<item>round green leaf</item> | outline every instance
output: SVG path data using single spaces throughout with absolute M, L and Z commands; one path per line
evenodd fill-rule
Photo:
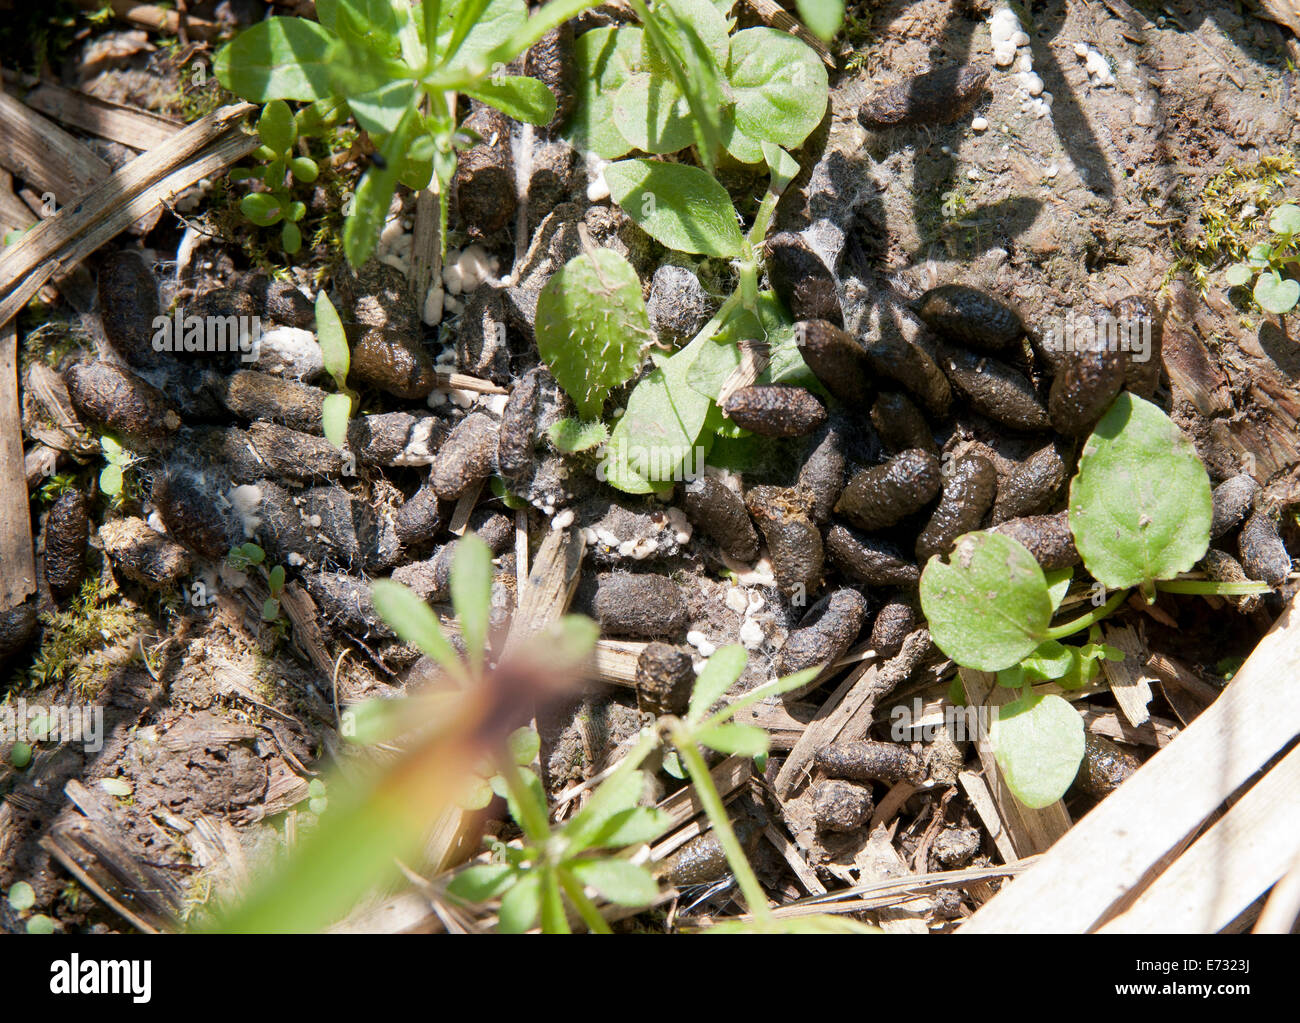
M 975 532 L 959 538 L 947 564 L 935 555 L 925 567 L 920 584 L 920 599 L 935 643 L 957 663 L 991 673 L 1015 665 L 1045 640 L 1052 612 L 1051 599 L 1042 569 L 1032 555 L 1019 541 L 991 532 Z
M 273 196 L 267 193 L 251 193 L 243 197 L 240 201 L 241 212 L 251 221 L 259 226 L 269 226 L 280 220 L 281 212 L 279 201 Z
M 55 922 L 49 917 L 42 914 L 37 914 L 28 919 L 26 926 L 26 932 L 30 934 L 52 934 L 55 929 Z
M 1272 246 L 1264 241 L 1253 246 L 1248 252 L 1246 262 L 1257 269 L 1269 266 L 1274 251 Z
M 1281 315 L 1288 312 L 1295 307 L 1300 297 L 1300 283 L 1293 279 L 1283 277 L 1275 271 L 1266 271 L 1260 275 L 1254 289 L 1255 300 L 1264 311 Z
M 541 358 L 573 401 L 582 420 L 598 420 L 611 389 L 627 381 L 641 364 L 643 346 L 651 340 L 651 329 L 636 271 L 622 256 L 608 248 L 575 257 L 548 281 L 539 294 L 534 329 Z
M 115 464 L 110 464 L 102 470 L 99 479 L 100 490 L 112 498 L 121 492 L 123 484 L 123 475 L 121 467 Z
M 660 8 L 669 8 L 680 19 L 691 27 L 705 45 L 719 68 L 725 67 L 729 49 L 728 26 L 726 17 L 708 0 L 660 0 Z M 646 38 L 643 42 L 644 62 L 646 69 L 656 74 L 667 76 L 670 72 L 664 57 Z M 685 45 L 685 40 L 679 40 L 680 45 Z
M 304 183 L 314 182 L 318 178 L 319 168 L 315 161 L 308 157 L 295 157 L 289 161 L 290 171 L 297 180 Z
M 772 142 L 787 149 L 797 149 L 824 117 L 827 103 L 827 73 L 819 58 L 807 45 L 784 32 L 758 26 L 739 32 L 732 39 L 727 73 L 735 98 L 734 129 L 748 139 Z M 761 147 L 749 152 L 736 152 L 724 126 L 724 139 L 734 155 L 748 163 L 758 163 L 762 158 Z
M 1019 801 L 1031 808 L 1043 808 L 1061 797 L 1075 778 L 1084 753 L 1084 731 L 1082 717 L 1068 702 L 1059 696 L 1031 694 L 1001 706 L 989 732 L 996 760 L 1010 789 Z
M 25 769 L 31 762 L 33 754 L 31 746 L 26 743 L 20 742 L 15 742 L 11 747 L 9 753 L 9 759 L 12 766 L 19 770 Z
M 232 41 L 219 49 L 213 59 L 213 69 L 220 83 L 234 93 L 251 102 L 263 102 L 276 98 L 309 101 L 327 98 L 330 94 L 330 78 L 327 60 L 334 37 L 326 28 L 306 18 L 290 17 L 273 17 L 248 27 Z
M 279 618 L 280 610 L 280 606 L 279 601 L 274 598 L 270 598 L 263 602 L 262 611 L 262 619 L 267 622 L 274 622 Z
M 692 145 L 694 138 L 689 102 L 671 78 L 643 73 L 635 73 L 619 89 L 613 98 L 613 117 L 618 133 L 636 150 L 658 154 L 673 153 Z
M 703 170 L 689 166 L 633 158 L 612 164 L 605 169 L 605 177 L 615 202 L 652 237 L 666 246 L 684 252 L 727 258 L 740 256 L 743 241 L 731 200 L 723 186 Z
M 291 221 L 287 221 L 282 225 L 281 236 L 281 244 L 286 254 L 291 255 L 295 254 L 300 250 L 302 241 L 301 232 L 297 225 Z
M 812 32 L 824 41 L 829 41 L 838 30 L 843 20 L 844 12 L 844 0 L 797 0 L 797 7 L 801 19 Z
M 1225 283 L 1229 286 L 1243 286 L 1249 284 L 1254 275 L 1251 267 L 1243 263 L 1232 264 L 1227 268 L 1224 275 Z
M 1158 407 L 1143 399 L 1123 391 L 1109 409 L 1085 444 L 1077 473 L 1070 486 L 1069 523 L 1084 564 L 1096 580 L 1115 590 L 1141 584 L 1147 590 L 1153 580 L 1168 579 L 1193 568 L 1208 548 L 1211 513 L 1211 490 L 1208 476 L 1190 440 Z
M 8 895 L 8 900 L 12 909 L 17 912 L 24 912 L 34 906 L 36 899 L 34 890 L 28 882 L 20 881 L 11 886 Z
M 1274 211 L 1270 220 L 1270 229 L 1278 234 L 1300 234 L 1300 207 L 1293 204 L 1288 203 L 1280 206 Z
M 540 737 L 538 732 L 526 726 L 518 729 L 509 736 L 508 743 L 508 750 L 515 763 L 521 766 L 527 766 L 538 756 L 540 749 Z
M 266 103 L 257 125 L 257 132 L 262 142 L 276 154 L 282 154 L 290 150 L 297 140 L 297 131 L 295 119 L 287 103 L 279 99 Z

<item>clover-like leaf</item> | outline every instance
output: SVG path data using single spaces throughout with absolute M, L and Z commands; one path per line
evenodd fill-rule
M 990 672 L 1010 667 L 1032 652 L 1046 637 L 1053 608 L 1043 571 L 1033 556 L 1021 543 L 996 533 L 976 532 L 960 537 L 947 563 L 933 556 L 923 572 L 920 584 L 921 603 L 935 643 L 957 663 Z
M 1192 568 L 1203 557 L 1208 546 L 1211 515 L 1210 481 L 1190 439 L 1155 404 L 1123 391 L 1107 411 L 1084 446 L 1077 473 L 1070 486 L 1069 523 L 1084 564 L 1095 579 L 1113 590 L 1139 585 L 1149 594 L 1154 580 L 1169 579 Z
M 697 167 L 638 159 L 618 161 L 605 168 L 605 178 L 615 202 L 652 237 L 666 246 L 684 252 L 728 258 L 740 255 L 743 242 L 733 206 L 725 189 L 710 175 Z
M 1283 278 L 1278 272 L 1269 270 L 1261 274 L 1255 286 L 1253 294 L 1256 301 L 1264 311 L 1281 315 L 1291 311 L 1300 299 L 1300 282 L 1290 278 Z
M 1084 753 L 1084 729 L 1081 715 L 1060 696 L 1031 693 L 1000 707 L 989 732 L 996 760 L 1012 792 L 1020 802 L 1031 808 L 1042 808 L 1059 799 L 1074 780 Z
M 1279 206 L 1274 211 L 1270 219 L 1270 229 L 1279 235 L 1289 235 L 1300 234 L 1300 207 L 1294 204 L 1288 203 Z

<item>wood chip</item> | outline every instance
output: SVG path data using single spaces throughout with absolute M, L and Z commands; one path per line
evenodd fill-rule
M 1132 626 L 1116 626 L 1107 624 L 1102 626 L 1102 640 L 1122 651 L 1125 656 L 1123 661 L 1102 660 L 1101 665 L 1117 703 L 1131 725 L 1138 726 L 1150 720 L 1148 705 L 1152 697 L 1150 685 L 1153 677 L 1142 670 L 1149 653 Z
M 37 587 L 30 514 L 28 503 L 17 375 L 17 335 L 15 323 L 10 321 L 0 326 L 0 562 L 5 568 L 0 574 L 0 611 L 6 611 L 21 604 Z

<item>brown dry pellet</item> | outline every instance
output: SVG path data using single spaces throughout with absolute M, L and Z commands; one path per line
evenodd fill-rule
M 993 527 L 991 531 L 1011 537 L 1027 548 L 1045 571 L 1054 571 L 1078 564 L 1081 559 L 1070 530 L 1067 510 L 1055 514 L 1020 517 L 1003 522 Z
M 1236 583 L 1250 581 L 1243 567 L 1237 560 L 1227 553 L 1211 548 L 1206 553 L 1200 564 L 1208 579 L 1220 582 Z M 1261 606 L 1261 596 L 1256 594 L 1226 596 L 1225 598 L 1244 614 L 1251 614 Z
M 813 446 L 800 468 L 796 486 L 809 499 L 808 515 L 815 523 L 822 524 L 828 520 L 844 487 L 847 458 L 844 451 L 846 436 L 854 427 L 837 414 L 829 418 L 813 439 Z
M 1102 799 L 1116 789 L 1142 765 L 1138 758 L 1108 739 L 1089 731 L 1085 733 L 1085 751 L 1075 781 L 1080 789 L 1097 799 Z
M 101 546 L 118 571 L 129 579 L 154 589 L 163 589 L 175 585 L 190 572 L 192 564 L 189 554 L 182 546 L 150 527 L 141 518 L 129 517 L 109 521 L 100 526 L 98 535 Z
M 1125 372 L 1124 385 L 1127 390 L 1147 399 L 1152 397 L 1159 385 L 1162 368 L 1162 319 L 1159 312 L 1143 296 L 1133 295 L 1121 299 L 1112 306 L 1111 314 L 1117 322 L 1120 330 L 1130 332 L 1130 349 L 1134 347 L 1131 333 L 1140 329 L 1145 337 L 1149 331 L 1150 344 L 1148 358 L 1137 362 L 1131 349 L 1124 364 Z
M 824 554 L 820 531 L 808 515 L 807 498 L 796 490 L 771 486 L 759 486 L 751 489 L 745 496 L 746 507 L 764 534 L 778 587 L 788 596 L 805 596 L 819 585 L 822 577 Z
M 892 658 L 900 652 L 907 637 L 916 629 L 918 622 L 917 612 L 911 604 L 902 600 L 892 600 L 881 607 L 877 613 L 871 629 L 869 641 L 870 647 L 883 659 Z
M 228 518 L 218 510 L 215 494 L 188 471 L 172 470 L 159 473 L 155 478 L 152 490 L 152 499 L 170 535 L 191 550 L 209 560 L 218 561 L 224 559 L 235 542 L 236 535 Z
M 824 543 L 827 556 L 837 568 L 851 578 L 875 586 L 914 586 L 919 582 L 920 569 L 899 546 L 889 541 L 863 535 L 840 523 L 835 523 L 827 531 Z
M 220 398 L 226 409 L 248 420 L 267 420 L 306 433 L 319 434 L 322 430 L 322 412 L 325 392 L 317 388 L 269 374 L 248 370 L 239 370 L 229 375 L 220 391 Z
M 843 318 L 835 277 L 820 258 L 798 234 L 783 232 L 769 238 L 766 243 L 768 276 L 773 289 L 797 321 L 810 320 L 826 321 L 837 327 L 843 327 Z
M 955 388 L 963 395 L 974 409 L 990 419 L 1018 430 L 1031 431 L 1045 431 L 1051 427 L 1049 416 L 1028 379 L 1015 369 L 993 358 L 950 345 L 939 344 L 940 364 Z
M 970 453 L 957 460 L 944 482 L 940 500 L 929 521 L 918 536 L 915 547 L 918 562 L 922 563 L 936 555 L 946 555 L 952 548 L 958 537 L 979 527 L 994 500 L 997 483 L 996 471 L 992 463 L 982 455 Z
M 851 335 L 825 319 L 814 319 L 796 323 L 796 335 L 800 343 L 800 353 L 810 370 L 834 397 L 847 404 L 863 401 L 869 391 L 868 369 L 863 346 Z
M 671 579 L 662 575 L 618 572 L 599 575 L 592 607 L 603 634 L 652 638 L 676 635 L 686 628 L 690 616 L 680 590 Z
M 850 588 L 842 588 L 824 597 L 808 611 L 788 637 L 777 658 L 777 670 L 779 675 L 788 675 L 819 664 L 832 664 L 841 657 L 858 637 L 867 614 L 867 601 L 859 592 Z M 794 691 L 793 696 L 803 695 L 817 684 L 814 679 L 800 690 Z
M 499 437 L 497 423 L 487 413 L 475 412 L 465 417 L 451 432 L 436 456 L 430 478 L 435 491 L 442 499 L 454 499 L 459 497 L 473 485 L 487 479 L 494 472 Z
M 1263 510 L 1257 510 L 1249 517 L 1238 538 L 1241 564 L 1250 578 L 1263 581 L 1276 588 L 1285 582 L 1291 571 L 1291 559 L 1272 519 Z
M 152 341 L 155 331 L 154 321 L 161 314 L 156 281 L 142 256 L 136 251 L 122 251 L 107 255 L 100 267 L 98 278 L 98 295 L 101 320 L 105 334 L 112 347 L 133 366 L 147 368 L 158 366 L 165 355 L 154 350 Z
M 812 810 L 814 819 L 819 829 L 837 832 L 848 832 L 868 822 L 874 809 L 874 804 L 870 787 L 847 779 L 824 779 L 814 785 L 812 791 Z
M 809 391 L 798 387 L 779 385 L 757 385 L 738 389 L 729 396 L 722 406 L 724 414 L 739 426 L 761 436 L 776 437 L 800 436 L 813 432 L 826 421 L 826 409 Z
M 1243 520 L 1252 507 L 1261 488 L 1254 478 L 1246 474 L 1242 473 L 1227 479 L 1214 488 L 1212 495 L 1212 520 L 1210 528 L 1210 536 L 1216 539 L 1228 532 Z
M 847 518 L 853 525 L 868 531 L 883 529 L 893 525 L 924 507 L 938 494 L 941 483 L 940 463 L 934 455 L 924 450 L 912 449 L 894 456 L 883 464 L 856 472 L 850 479 L 835 507 L 835 512 Z
M 1024 336 L 1024 326 L 1015 310 L 977 289 L 961 284 L 945 284 L 925 292 L 918 301 L 917 313 L 932 329 L 949 338 L 986 352 L 1001 352 Z
M 509 120 L 502 113 L 484 104 L 475 103 L 473 110 L 462 126 L 462 130 L 482 140 L 460 154 L 452 186 L 452 194 L 462 227 L 474 238 L 483 238 L 505 227 L 514 214 L 517 202 Z
M 681 715 L 686 712 L 695 678 L 692 656 L 688 650 L 662 642 L 652 642 L 647 644 L 638 657 L 635 674 L 638 707 L 643 712 L 657 715 Z
M 683 509 L 692 523 L 703 531 L 727 556 L 748 563 L 758 556 L 759 539 L 740 495 L 715 477 L 703 475 L 685 486 L 683 498 Z
M 858 120 L 863 127 L 872 130 L 919 124 L 943 125 L 962 118 L 974 108 L 981 96 L 989 76 L 989 69 L 968 65 L 933 70 L 909 77 L 871 96 L 859 109 Z
M 829 776 L 863 782 L 879 781 L 892 783 L 903 781 L 918 783 L 923 780 L 923 767 L 921 761 L 908 747 L 896 743 L 863 740 L 848 742 L 833 743 L 817 751 L 815 758 L 816 766 Z
M 104 362 L 83 362 L 71 366 L 64 375 L 70 397 L 78 414 L 88 421 L 132 438 L 159 441 L 166 439 L 180 427 L 181 419 L 161 391 L 120 367 Z
M 1054 443 L 1045 445 L 1019 464 L 999 482 L 992 518 L 994 524 L 1014 518 L 1044 512 L 1061 493 L 1069 478 L 1069 469 L 1060 447 Z
M 440 531 L 445 523 L 440 496 L 427 482 L 399 507 L 394 521 L 397 537 L 404 547 L 415 547 L 433 540 Z
M 44 571 L 52 594 L 59 600 L 78 590 L 85 577 L 89 516 L 85 495 L 76 490 L 67 490 L 59 496 L 47 515 L 45 529 Z

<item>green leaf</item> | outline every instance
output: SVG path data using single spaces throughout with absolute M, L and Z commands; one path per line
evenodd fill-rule
M 283 565 L 276 565 L 269 574 L 268 579 L 268 585 L 272 596 L 278 597 L 282 593 L 286 575 L 285 569 Z
M 812 32 L 824 41 L 829 41 L 839 29 L 844 17 L 844 0 L 797 0 L 797 8 L 801 19 Z
M 734 128 L 740 137 L 730 138 L 724 126 L 724 140 L 729 152 L 745 163 L 756 163 L 763 159 L 762 149 L 752 140 L 766 140 L 788 149 L 797 149 L 825 116 L 828 92 L 826 70 L 818 57 L 808 46 L 784 32 L 764 27 L 742 30 L 732 38 L 728 75 L 735 98 Z
M 388 579 L 379 579 L 372 582 L 371 595 L 375 610 L 400 638 L 413 644 L 455 676 L 464 672 L 458 655 L 445 636 L 435 613 L 417 594 L 400 584 Z
M 523 27 L 527 19 L 525 4 L 520 0 L 492 0 L 485 4 L 480 0 L 464 0 L 458 3 L 443 2 L 436 49 L 440 59 L 447 60 L 447 67 L 464 68 L 484 60 L 498 46 L 504 43 Z
M 349 263 L 354 267 L 362 266 L 372 254 L 387 214 L 400 175 L 406 164 L 405 155 L 410 148 L 419 125 L 418 111 L 413 107 L 406 110 L 398 127 L 384 142 L 380 149 L 385 164 L 382 168 L 373 164 L 364 174 L 357 189 L 352 215 L 348 217 L 344 227 L 344 248 Z
M 257 132 L 263 143 L 276 153 L 283 154 L 292 148 L 297 139 L 297 130 L 293 114 L 288 105 L 282 100 L 277 99 L 265 104 L 257 125 Z
M 642 349 L 651 339 L 651 329 L 636 272 L 622 256 L 610 249 L 600 249 L 589 255 L 585 253 L 573 258 L 545 284 L 538 298 L 534 328 L 540 355 L 558 382 L 573 400 L 582 419 L 598 419 L 610 390 L 628 380 L 640 364 Z
M 1082 718 L 1067 701 L 1057 695 L 1039 695 L 1031 693 L 1013 702 L 1000 706 L 990 732 L 996 760 L 1011 790 L 1020 802 L 1031 808 L 1043 808 L 1061 797 L 1075 778 L 1084 753 L 1084 731 Z
M 716 399 L 724 382 L 741 365 L 741 353 L 738 343 L 743 340 L 762 341 L 768 345 L 768 363 L 755 382 L 801 386 L 824 394 L 824 388 L 804 362 L 798 342 L 800 336 L 780 301 L 772 291 L 765 291 L 758 294 L 757 316 L 743 308 L 737 309 L 715 333 L 711 343 L 702 346 L 687 375 L 690 386 L 711 399 Z
M 508 864 L 494 864 L 480 864 L 469 867 L 457 874 L 447 885 L 446 890 L 455 897 L 472 902 L 481 902 L 498 897 L 515 883 L 518 873 L 515 868 Z
M 1079 654 L 1077 647 L 1068 647 L 1056 640 L 1048 639 L 1041 644 L 1021 662 L 1025 677 L 1032 681 L 1046 681 L 1062 678 L 1077 668 Z
M 633 149 L 656 154 L 674 153 L 691 145 L 695 137 L 689 102 L 672 79 L 643 73 L 633 73 L 613 96 L 613 120 L 618 133 Z
M 395 131 L 403 116 L 417 99 L 417 84 L 411 80 L 389 81 L 378 87 L 359 94 L 348 95 L 348 105 L 359 126 L 373 135 L 384 135 Z
M 301 246 L 301 232 L 297 225 L 291 221 L 286 221 L 283 225 L 281 231 L 281 244 L 286 254 L 292 255 L 298 252 Z
M 547 125 L 554 116 L 556 109 L 555 96 L 547 86 L 535 78 L 520 76 L 486 80 L 473 88 L 465 90 L 467 94 L 498 109 L 516 120 L 535 125 Z
M 352 400 L 349 395 L 341 393 L 330 393 L 324 399 L 322 413 L 322 426 L 324 435 L 333 445 L 341 450 L 347 445 L 347 429 L 352 407 Z
M 498 929 L 501 933 L 514 934 L 526 933 L 535 926 L 541 913 L 542 881 L 541 871 L 536 869 L 523 874 L 516 883 L 505 892 L 501 901 Z
M 540 735 L 533 729 L 526 726 L 518 729 L 512 733 L 508 740 L 508 751 L 515 763 L 521 766 L 527 766 L 538 756 L 540 748 Z
M 614 97 L 641 63 L 642 33 L 639 28 L 625 26 L 594 29 L 579 36 L 574 42 L 574 58 L 577 69 L 576 102 L 565 136 L 575 147 L 592 152 L 605 159 L 614 159 L 627 153 L 632 147 L 616 126 L 614 114 Z
M 802 687 L 822 672 L 821 666 L 817 665 L 754 688 L 702 722 L 704 727 L 713 727 L 733 718 L 736 713 L 749 706 L 773 696 L 778 696 Z
M 1262 273 L 1256 283 L 1253 294 L 1256 301 L 1264 311 L 1281 315 L 1286 313 L 1295 307 L 1300 297 L 1300 282 L 1289 278 L 1283 278 L 1278 272 L 1269 270 Z
M 667 812 L 654 807 L 634 806 L 614 813 L 581 834 L 581 844 L 575 839 L 571 847 L 576 851 L 592 848 L 621 848 L 651 842 L 664 833 L 673 824 L 673 818 Z
M 711 708 L 740 677 L 748 662 L 748 654 L 743 646 L 734 644 L 719 649 L 708 659 L 697 677 L 691 696 L 686 721 L 693 723 L 701 722 Z
M 35 905 L 36 899 L 34 890 L 28 882 L 20 881 L 12 885 L 8 894 L 8 901 L 11 908 L 16 912 L 21 913 L 30 909 Z
M 328 29 L 307 19 L 294 17 L 274 17 L 248 27 L 232 41 L 219 49 L 213 59 L 213 70 L 221 84 L 232 92 L 251 102 L 265 102 L 272 99 L 290 99 L 304 101 L 326 99 L 331 93 L 327 60 L 334 37 Z
M 280 614 L 280 606 L 279 601 L 274 598 L 270 598 L 263 603 L 261 614 L 263 621 L 272 622 L 278 619 Z
M 341 390 L 346 387 L 346 381 L 350 368 L 350 351 L 341 320 L 323 287 L 317 294 L 315 302 L 316 331 L 323 358 L 324 366 Z
M 43 914 L 37 914 L 29 918 L 26 923 L 25 927 L 27 934 L 52 934 L 55 929 L 55 922 L 49 917 Z
M 279 200 L 274 196 L 268 193 L 256 192 L 243 196 L 240 202 L 241 212 L 251 221 L 259 226 L 270 226 L 281 218 L 281 210 Z
M 668 359 L 656 359 L 657 366 L 638 383 L 629 398 L 626 410 L 613 429 L 605 458 L 597 468 L 597 478 L 627 493 L 644 494 L 662 489 L 663 484 L 680 476 L 683 463 L 699 461 L 696 447 L 712 404 L 711 400 L 687 385 L 687 374 L 702 345 L 710 342 L 706 337 L 700 337 Z
M 564 826 L 561 833 L 568 839 L 570 852 L 578 852 L 595 845 L 612 821 L 627 810 L 635 809 L 645 790 L 645 775 L 639 770 L 625 765 L 601 783 L 581 811 Z
M 1073 575 L 1073 567 L 1063 568 L 1044 572 L 1053 611 L 1054 612 L 1058 609 L 1068 591 Z
M 692 117 L 691 124 L 699 158 L 707 172 L 713 173 L 716 151 L 721 148 L 723 114 L 732 102 L 718 61 L 695 27 L 704 27 L 718 13 L 682 0 L 679 6 L 690 15 L 685 16 L 666 0 L 654 7 L 644 25 L 646 51 L 655 50 L 662 59 L 660 70 L 666 71 L 686 98 Z
M 648 870 L 623 859 L 608 858 L 569 861 L 566 867 L 582 884 L 593 888 L 609 902 L 627 906 L 643 906 L 653 902 L 659 893 L 658 885 Z
M 764 139 L 760 144 L 763 159 L 770 170 L 769 191 L 780 195 L 789 183 L 799 174 L 801 168 L 797 160 L 778 145 Z
M 317 179 L 319 172 L 318 166 L 314 160 L 308 157 L 295 157 L 289 162 L 290 171 L 297 180 L 304 183 L 312 183 Z
M 1224 274 L 1226 284 L 1231 287 L 1248 285 L 1254 276 L 1253 268 L 1243 263 L 1237 263 L 1228 267 Z
M 1084 564 L 1095 579 L 1113 590 L 1139 585 L 1149 591 L 1154 580 L 1168 579 L 1193 568 L 1208 548 L 1211 513 L 1210 481 L 1190 439 L 1154 404 L 1123 391 L 1107 411 L 1084 446 L 1077 473 L 1070 486 L 1069 523 Z
M 518 772 L 523 788 L 523 797 L 531 804 L 535 817 L 544 821 L 547 815 L 547 804 L 545 791 L 539 778 L 532 770 L 523 770 Z M 492 779 L 493 790 L 506 799 L 509 811 L 514 820 L 523 828 L 526 817 L 520 804 L 505 783 L 504 778 L 498 775 Z M 529 834 L 529 839 L 533 841 L 543 840 L 546 836 L 536 836 Z
M 457 544 L 450 579 L 451 595 L 468 655 L 475 672 L 482 667 L 487 647 L 491 605 L 492 571 L 492 554 L 486 543 L 474 533 L 469 532 Z
M 1270 229 L 1280 235 L 1289 235 L 1300 234 L 1300 207 L 1293 204 L 1288 203 L 1280 206 L 1275 209 L 1270 219 Z
M 101 472 L 99 478 L 99 488 L 106 496 L 115 497 L 121 492 L 123 485 L 123 477 L 122 468 L 115 464 L 109 464 Z
M 560 420 L 547 429 L 548 436 L 552 442 L 561 452 L 576 453 L 592 449 L 609 440 L 609 429 L 599 420 L 582 421 L 571 417 Z
M 764 729 L 756 726 L 731 723 L 697 729 L 693 734 L 696 741 L 726 755 L 737 755 L 751 757 L 756 757 L 767 752 L 770 747 L 770 737 Z
M 542 932 L 548 934 L 567 934 L 571 933 L 564 907 L 563 893 L 560 884 L 559 869 L 548 864 L 542 867 L 543 876 L 541 918 Z
M 1257 269 L 1268 267 L 1273 256 L 1273 247 L 1264 241 L 1255 245 L 1247 253 L 1247 263 Z
M 1042 569 L 1029 551 L 1014 539 L 990 532 L 974 532 L 960 537 L 947 563 L 934 555 L 923 570 L 920 586 L 921 602 L 935 643 L 958 664 L 992 672 L 1015 665 L 1046 639 L 1052 611 L 1051 601 Z
M 666 246 L 680 251 L 726 258 L 740 256 L 743 241 L 731 201 L 725 189 L 705 171 L 690 166 L 638 159 L 619 161 L 605 168 L 605 177 L 615 202 L 652 237 Z

